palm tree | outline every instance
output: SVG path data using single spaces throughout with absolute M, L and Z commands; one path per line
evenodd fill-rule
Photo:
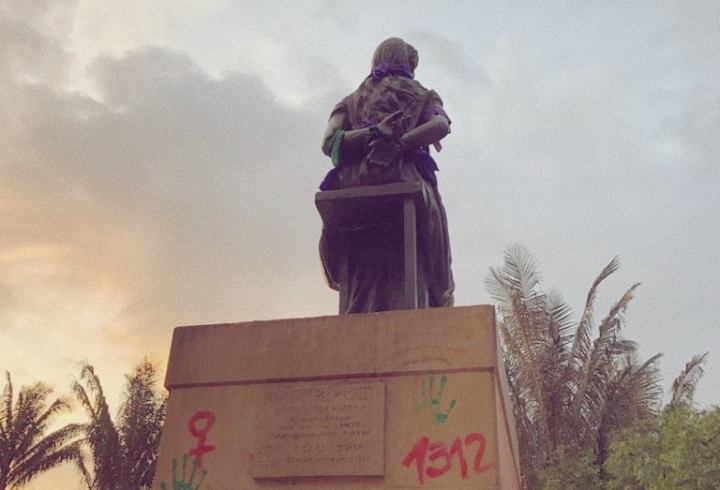
M 101 383 L 92 366 L 86 363 L 80 369 L 80 381 L 75 382 L 72 387 L 74 394 L 88 414 L 90 421 L 86 426 L 86 437 L 84 441 L 88 447 L 92 463 L 92 470 L 85 473 L 88 486 L 91 490 L 137 490 L 152 483 L 166 407 L 165 398 L 157 394 L 157 370 L 147 359 L 134 368 L 133 374 L 126 376 L 126 383 L 117 423 L 113 422 Z
M 590 288 L 582 314 L 577 322 L 573 321 L 571 309 L 555 291 L 546 293 L 540 289 L 541 278 L 535 260 L 521 245 L 507 248 L 502 268 L 491 268 L 486 284 L 493 298 L 498 302 L 499 328 L 521 448 L 521 464 L 527 488 L 537 488 L 539 471 L 555 463 L 559 447 L 575 453 L 591 451 L 600 467 L 607 456 L 608 434 L 613 430 L 655 413 L 659 407 L 661 394 L 657 364 L 659 354 L 642 364 L 638 361 L 636 344 L 621 338 L 625 310 L 639 284 L 631 286 L 596 327 L 594 305 L 599 284 L 618 269 L 619 263 L 616 257 L 603 269 Z
M 10 374 L 6 373 L 6 383 L 0 401 L 0 490 L 22 486 L 39 474 L 64 462 L 73 461 L 79 464 L 81 457 L 80 442 L 74 438 L 81 432 L 81 426 L 77 424 L 67 425 L 49 434 L 48 429 L 55 416 L 65 410 L 69 410 L 69 404 L 64 399 L 56 399 L 48 407 L 46 398 L 53 391 L 41 382 L 28 387 L 22 387 L 15 402 L 13 398 L 13 387 Z
M 126 488 L 133 489 L 151 485 L 155 471 L 159 447 L 166 411 L 166 401 L 156 393 L 157 371 L 150 362 L 145 361 L 135 367 L 133 375 L 128 377 L 125 392 L 125 399 L 120 409 L 118 429 L 121 445 L 122 458 L 125 463 L 125 476 L 127 484 Z

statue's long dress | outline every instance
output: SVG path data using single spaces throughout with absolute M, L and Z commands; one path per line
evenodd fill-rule
M 376 157 L 369 157 L 367 149 L 355 154 L 340 146 L 340 161 L 338 167 L 331 171 L 321 187 L 325 190 L 400 182 L 420 182 L 422 189 L 422 204 L 417 208 L 418 252 L 418 306 L 422 308 L 452 306 L 454 287 L 446 215 L 437 186 L 434 173 L 437 168 L 427 148 L 418 148 L 378 165 Z M 334 289 L 339 290 L 340 263 L 344 256 L 348 258 L 349 300 L 347 310 L 340 313 L 358 313 L 402 309 L 404 271 L 402 226 L 396 224 L 375 226 L 349 232 L 323 229 L 320 245 L 320 254 L 327 282 Z M 402 109 L 406 132 L 439 114 L 446 117 L 439 96 L 433 91 L 426 89 L 415 80 L 402 76 L 386 76 L 378 80 L 368 77 L 355 92 L 341 101 L 331 114 L 343 114 L 340 130 L 358 129 L 381 121 L 385 116 Z

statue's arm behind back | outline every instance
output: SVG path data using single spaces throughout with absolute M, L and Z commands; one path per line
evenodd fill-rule
M 439 115 L 435 115 L 427 121 L 406 133 L 399 139 L 403 150 L 405 151 L 430 145 L 439 141 L 447 135 L 450 131 L 450 125 L 446 117 Z

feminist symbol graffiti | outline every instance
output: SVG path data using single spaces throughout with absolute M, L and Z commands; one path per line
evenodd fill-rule
M 214 450 L 215 446 L 206 444 L 207 435 L 215 421 L 215 415 L 209 411 L 202 411 L 194 414 L 190 419 L 188 425 L 188 429 L 193 436 L 198 439 L 197 445 L 189 450 L 188 455 L 196 457 L 198 468 L 203 469 L 203 455 Z

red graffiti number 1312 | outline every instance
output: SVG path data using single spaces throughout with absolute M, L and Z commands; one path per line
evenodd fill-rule
M 404 466 L 409 467 L 415 462 L 419 483 L 424 484 L 426 476 L 430 478 L 440 477 L 452 468 L 454 456 L 458 459 L 462 479 L 468 479 L 468 464 L 464 453 L 463 442 L 459 437 L 455 439 L 449 448 L 442 442 L 430 442 L 429 437 L 423 437 L 413 447 L 402 462 Z M 486 439 L 482 434 L 473 432 L 467 435 L 464 439 L 465 448 L 477 443 L 478 447 L 474 457 L 472 469 L 475 473 L 480 474 L 494 467 L 492 463 L 483 465 L 482 461 L 486 447 Z

